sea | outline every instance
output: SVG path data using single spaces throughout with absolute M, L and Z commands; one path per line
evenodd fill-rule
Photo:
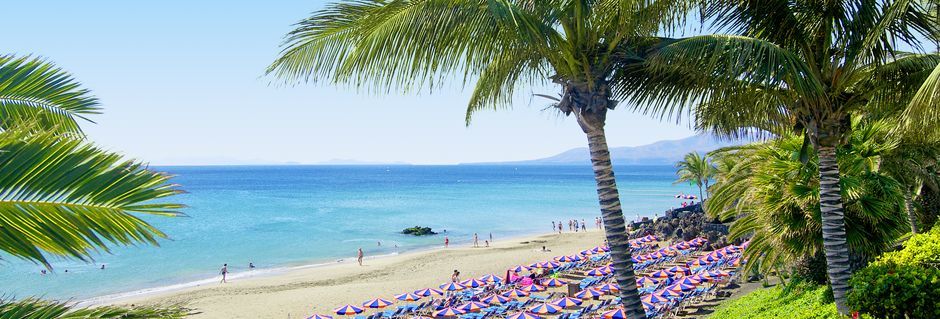
M 42 266 L 0 254 L 0 296 L 21 298 L 31 296 L 79 301 L 91 300 L 217 281 L 219 269 L 225 262 L 234 274 L 274 272 L 353 259 L 361 247 L 367 257 L 384 256 L 443 246 L 444 235 L 455 245 L 470 244 L 474 233 L 479 234 L 481 243 L 492 235 L 495 244 L 510 238 L 551 232 L 552 222 L 584 219 L 591 228 L 599 211 L 592 171 L 589 166 L 452 165 L 444 166 L 293 166 L 185 166 L 152 168 L 175 175 L 172 181 L 188 192 L 170 199 L 187 205 L 184 217 L 141 216 L 170 236 L 157 247 L 144 245 L 114 248 L 110 253 L 99 252 L 91 263 L 53 258 L 54 272 L 42 275 Z M 689 183 L 675 184 L 675 168 L 671 166 L 640 166 L 618 165 L 615 170 L 625 216 L 629 219 L 659 215 L 683 202 L 674 195 L 698 193 Z M 401 229 L 412 226 L 427 226 L 442 234 L 419 237 L 401 234 Z M 248 273 L 249 261 L 258 268 Z

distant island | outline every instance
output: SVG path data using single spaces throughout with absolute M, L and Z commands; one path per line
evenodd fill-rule
M 698 135 L 678 140 L 666 140 L 644 145 L 631 147 L 610 147 L 611 160 L 615 164 L 648 165 L 670 165 L 682 159 L 684 155 L 691 151 L 703 153 L 725 147 L 743 144 L 739 141 L 732 142 L 719 140 L 711 136 Z M 523 161 L 503 162 L 464 163 L 460 165 L 590 165 L 590 156 L 587 148 L 575 148 L 550 157 Z

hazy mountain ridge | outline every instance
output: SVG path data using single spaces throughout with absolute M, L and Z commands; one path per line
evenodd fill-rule
M 694 151 L 702 153 L 729 146 L 739 145 L 743 142 L 721 141 L 707 135 L 698 135 L 678 140 L 664 140 L 645 145 L 630 147 L 610 147 L 611 160 L 615 164 L 653 165 L 668 164 L 673 164 L 677 161 L 682 159 L 685 154 Z M 496 165 L 500 164 L 513 165 L 590 165 L 589 150 L 585 147 L 572 149 L 550 157 L 523 161 L 480 163 L 467 163 L 471 164 L 483 164 Z

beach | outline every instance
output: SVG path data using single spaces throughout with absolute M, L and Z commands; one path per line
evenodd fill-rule
M 449 281 L 451 273 L 456 269 L 461 272 L 461 279 L 475 278 L 487 274 L 503 276 L 508 267 L 549 259 L 555 256 L 574 253 L 603 243 L 603 232 L 595 229 L 584 232 L 573 233 L 566 230 L 564 234 L 550 234 L 501 240 L 496 238 L 489 248 L 474 248 L 467 244 L 377 258 L 367 258 L 361 267 L 356 264 L 354 251 L 350 252 L 350 257 L 334 264 L 293 270 L 271 275 L 235 278 L 224 284 L 215 282 L 168 292 L 163 292 L 112 300 L 109 304 L 178 304 L 194 310 L 193 318 L 305 318 L 315 313 L 328 314 L 332 308 L 346 304 L 358 305 L 365 300 L 382 297 L 391 300 L 393 295 L 422 288 L 435 287 Z M 551 252 L 542 252 L 542 246 L 546 246 Z

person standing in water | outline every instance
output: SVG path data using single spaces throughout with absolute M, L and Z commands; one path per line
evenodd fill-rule
M 561 234 L 563 230 L 563 226 L 561 221 L 559 221 L 558 224 L 558 230 L 559 234 Z
M 552 221 L 552 230 L 553 232 L 556 228 L 556 224 L 555 221 Z
M 473 247 L 479 247 L 478 240 L 478 234 L 476 233 L 474 233 L 473 240 Z
M 223 264 L 223 267 L 221 268 L 220 273 L 222 277 L 220 283 L 225 283 L 227 282 L 226 279 L 228 271 L 227 268 L 227 264 Z
M 583 218 L 581 221 L 581 223 L 582 231 L 586 231 L 586 224 Z
M 444 240 L 445 248 L 448 248 L 449 246 L 449 239 L 446 235 Z
M 362 266 L 363 264 L 363 258 L 364 256 L 362 248 L 359 248 L 357 254 L 357 260 L 359 265 Z

